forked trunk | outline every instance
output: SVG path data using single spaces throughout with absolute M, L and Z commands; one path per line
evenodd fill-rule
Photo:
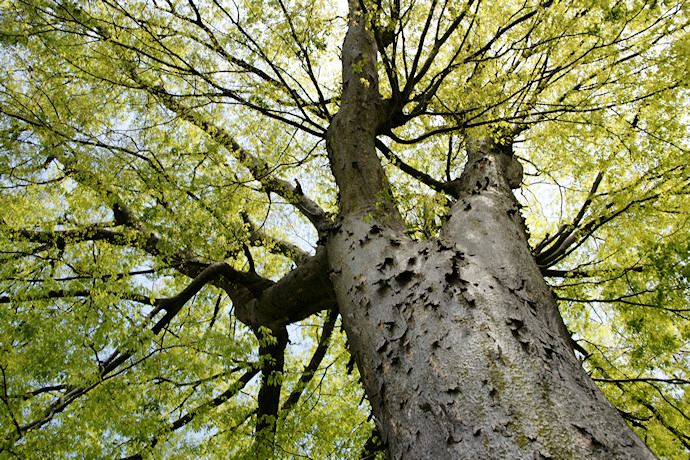
M 469 162 L 461 181 L 461 197 L 453 207 L 439 239 L 416 242 L 372 216 L 348 215 L 328 245 L 332 274 L 345 329 L 375 416 L 391 458 L 400 459 L 655 458 L 651 452 L 625 422 L 583 370 L 572 350 L 571 343 L 553 298 L 531 254 L 517 204 L 504 178 L 512 157 L 506 150 L 489 141 L 473 144 Z
M 568 335 L 553 298 L 530 251 L 518 205 L 509 186 L 514 183 L 515 162 L 509 143 L 498 143 L 490 136 L 467 144 L 468 162 L 456 185 L 457 199 L 438 239 L 416 242 L 406 235 L 373 145 L 378 128 L 385 116 L 385 104 L 380 100 L 375 59 L 377 51 L 358 0 L 350 0 L 350 23 L 343 47 L 343 89 L 341 106 L 329 129 L 327 145 L 331 167 L 339 188 L 340 226 L 326 238 L 332 279 L 345 330 L 378 426 L 392 459 L 654 458 L 653 454 L 634 433 L 583 370 L 573 352 Z

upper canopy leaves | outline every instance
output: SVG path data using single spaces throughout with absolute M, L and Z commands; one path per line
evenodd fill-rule
M 336 184 L 328 169 L 325 133 L 342 104 L 340 49 L 347 27 L 345 4 L 325 1 L 102 1 L 80 2 L 28 0 L 0 4 L 0 51 L 5 71 L 0 81 L 0 316 L 0 382 L 2 449 L 23 456 L 57 457 L 80 446 L 85 457 L 143 456 L 149 450 L 192 457 L 255 450 L 248 419 L 257 411 L 279 419 L 275 440 L 286 456 L 352 458 L 369 434 L 355 378 L 343 371 L 347 360 L 332 314 L 313 315 L 335 306 L 324 267 L 322 243 L 339 210 Z M 537 259 L 553 283 L 573 333 L 589 356 L 585 363 L 614 401 L 660 455 L 674 457 L 690 449 L 688 399 L 688 288 L 687 271 L 690 163 L 687 126 L 689 58 L 688 5 L 682 1 L 520 1 L 391 1 L 362 1 L 363 19 L 377 45 L 382 114 L 375 131 L 394 202 L 413 238 L 435 238 L 465 161 L 468 136 L 503 135 L 525 167 L 521 196 Z M 279 345 L 287 324 L 299 324 L 305 335 L 300 346 Z M 257 391 L 282 383 L 281 412 Z M 338 424 L 322 414 L 330 407 L 342 415 Z M 269 331 L 277 342 L 263 343 Z M 264 372 L 263 384 L 251 379 Z M 289 336 L 298 343 L 296 325 Z

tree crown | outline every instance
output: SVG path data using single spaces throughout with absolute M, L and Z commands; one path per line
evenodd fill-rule
M 2 450 L 19 455 L 61 456 L 78 446 L 86 457 L 201 456 L 220 452 L 249 455 L 262 445 L 262 428 L 275 430 L 275 457 L 354 458 L 371 435 L 370 421 L 342 334 L 324 260 L 323 243 L 347 212 L 362 212 L 376 222 L 386 215 L 416 240 L 436 238 L 453 201 L 474 139 L 490 139 L 516 158 L 511 183 L 522 205 L 535 258 L 552 285 L 587 369 L 626 418 L 660 456 L 680 457 L 690 449 L 688 399 L 689 307 L 688 95 L 689 7 L 684 1 L 466 1 L 283 1 L 71 1 L 27 0 L 0 4 L 0 47 L 6 71 L 0 82 L 0 205 L 1 401 Z M 355 170 L 328 153 L 329 144 L 353 139 L 338 122 L 338 115 L 367 102 L 374 105 L 363 125 L 376 139 Z

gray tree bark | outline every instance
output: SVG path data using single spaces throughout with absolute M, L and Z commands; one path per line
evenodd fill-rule
M 340 190 L 341 221 L 328 237 L 326 245 L 333 287 L 348 339 L 390 459 L 654 458 L 653 454 L 624 421 L 584 371 L 572 350 L 572 341 L 531 252 L 518 205 L 511 190 L 515 168 L 510 143 L 496 141 L 490 136 L 467 143 L 469 160 L 456 186 L 458 199 L 452 207 L 438 239 L 416 242 L 408 237 L 389 194 L 386 179 L 374 146 L 375 136 L 385 117 L 385 104 L 379 96 L 375 64 L 376 46 L 366 28 L 356 0 L 352 0 L 350 24 L 343 48 L 343 100 L 329 132 L 328 149 L 334 175 Z

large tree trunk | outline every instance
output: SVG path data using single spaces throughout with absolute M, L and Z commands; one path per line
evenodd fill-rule
M 385 117 L 378 91 L 375 63 L 376 49 L 355 0 L 351 0 L 351 22 L 343 47 L 343 96 L 341 108 L 328 133 L 329 160 L 340 191 L 341 225 L 329 235 L 327 245 L 331 277 L 348 339 L 390 458 L 422 459 L 477 458 L 654 458 L 653 454 L 638 438 L 579 365 L 554 300 L 530 251 L 518 206 L 506 178 L 513 159 L 510 146 L 499 145 L 489 137 L 467 145 L 469 161 L 457 185 L 458 198 L 438 239 L 416 242 L 407 237 L 388 192 L 385 177 L 373 146 L 378 122 Z
M 426 458 L 655 458 L 582 369 L 571 348 L 568 335 L 551 294 L 531 254 L 514 197 L 500 174 L 501 163 L 507 163 L 511 157 L 489 141 L 477 145 L 461 183 L 471 185 L 453 207 L 439 239 L 414 243 L 402 233 L 357 215 L 347 218 L 328 246 L 335 288 L 345 329 L 373 410 L 391 458 L 421 459 Z

